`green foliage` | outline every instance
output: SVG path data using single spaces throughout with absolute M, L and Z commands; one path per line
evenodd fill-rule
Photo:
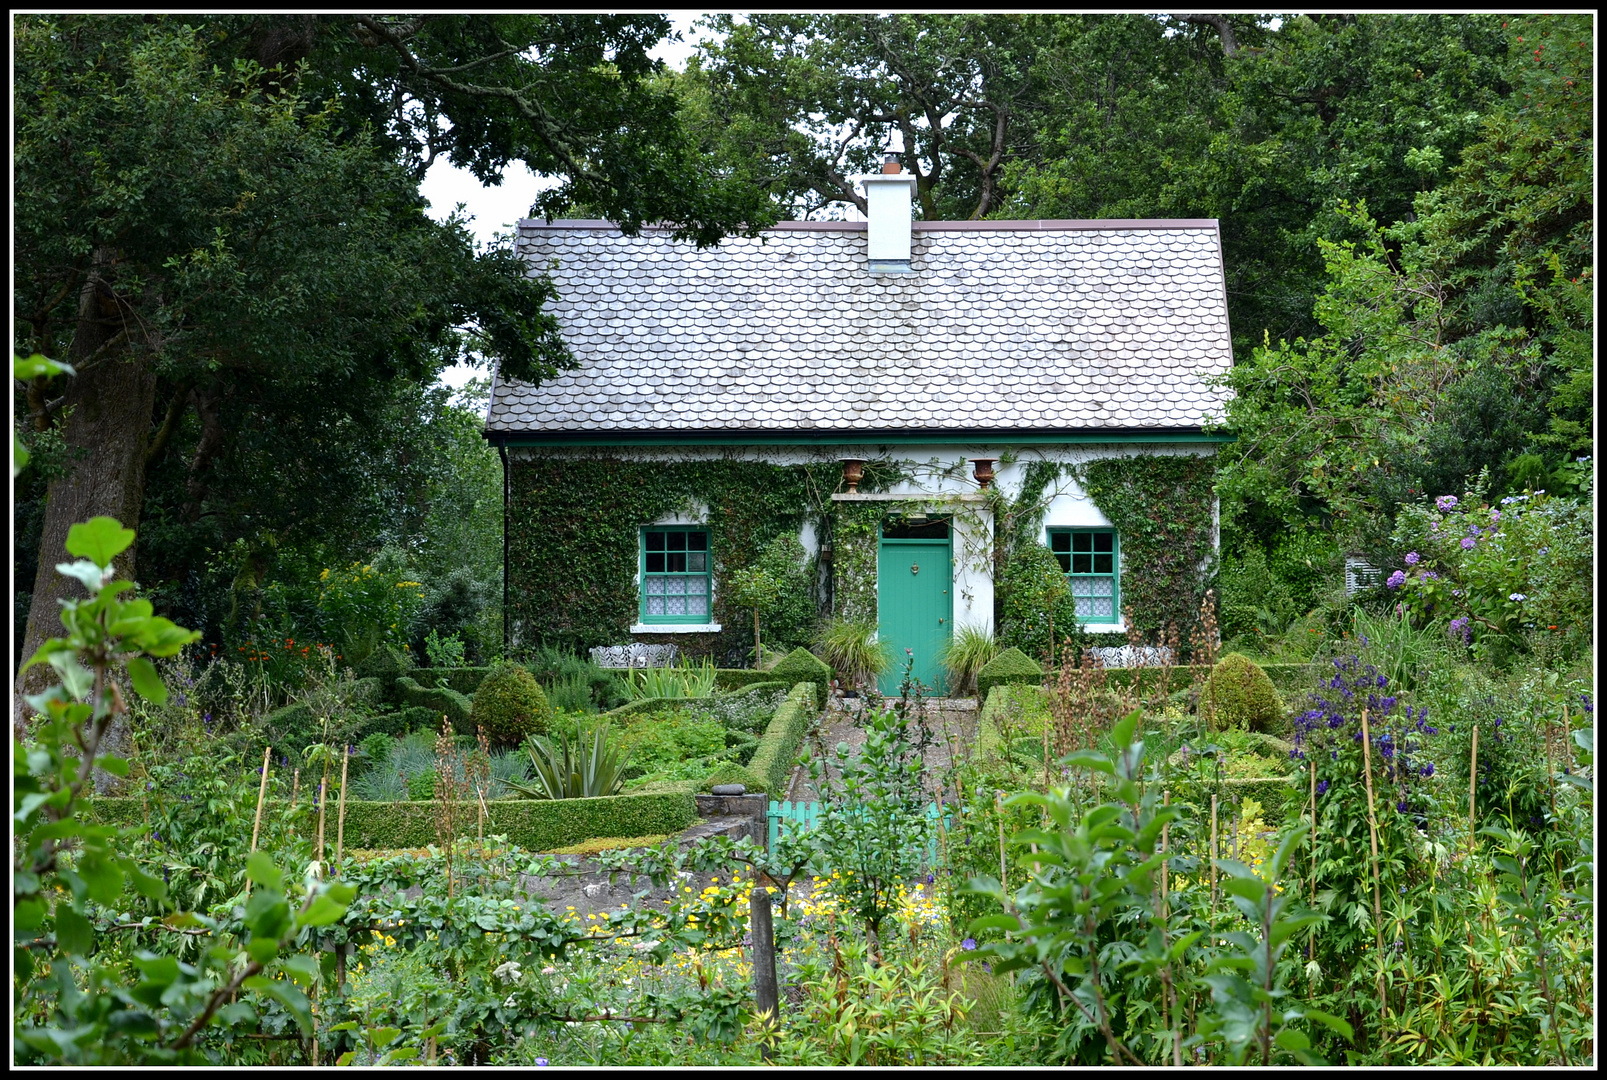
M 826 664 L 838 674 L 847 688 L 857 688 L 868 684 L 891 668 L 892 656 L 888 646 L 877 639 L 877 628 L 874 622 L 838 618 L 825 623 L 818 632 L 815 644 Z
M 356 664 L 355 671 L 359 678 L 379 679 L 382 698 L 393 699 L 397 696 L 396 682 L 401 675 L 410 673 L 413 667 L 412 658 L 402 649 L 385 646 L 377 648 L 361 661 Z
M 1236 557 L 1224 557 L 1219 580 L 1220 595 L 1219 623 L 1224 639 L 1246 636 L 1277 637 L 1297 614 L 1295 601 L 1288 587 L 1270 571 L 1265 553 L 1257 546 L 1251 546 Z
M 1190 455 L 1139 455 L 1092 461 L 1073 468 L 1073 474 L 1092 501 L 1120 535 L 1122 604 L 1132 620 L 1129 629 L 1148 635 L 1174 626 L 1181 640 L 1195 624 L 1214 554 L 1213 487 L 1217 465 L 1215 458 Z
M 1159 848 L 1163 827 L 1180 823 L 1186 814 L 1181 805 L 1163 805 L 1153 786 L 1143 784 L 1144 743 L 1133 740 L 1140 714 L 1135 711 L 1116 724 L 1110 736 L 1116 756 L 1090 750 L 1070 754 L 1065 764 L 1103 776 L 1106 800 L 1083 809 L 1065 787 L 1013 796 L 1009 803 L 1039 809 L 1045 826 L 1020 831 L 1011 839 L 1019 862 L 1038 866 L 1027 882 L 1010 893 L 996 877 L 975 877 L 969 889 L 992 898 L 1005 912 L 974 920 L 972 931 L 1006 930 L 1009 937 L 979 949 L 999 970 L 1035 973 L 1028 995 L 1060 1021 L 1060 1053 L 1071 1054 L 1081 1032 L 1100 1040 L 1111 1062 L 1142 1065 L 1146 1058 L 1165 1060 L 1194 1044 L 1213 1044 L 1232 1061 L 1241 1062 L 1253 1051 L 1266 1064 L 1276 1053 L 1304 1063 L 1319 1063 L 1297 1023 L 1311 1019 L 1351 1038 L 1350 1025 L 1316 1009 L 1292 1006 L 1277 959 L 1298 932 L 1321 921 L 1317 914 L 1289 912 L 1274 888 L 1302 834 L 1292 830 L 1281 844 L 1265 878 L 1231 859 L 1215 864 L 1230 875 L 1224 890 L 1245 915 L 1250 931 L 1168 933 L 1171 913 L 1161 908 L 1156 879 L 1168 855 Z M 1187 959 L 1193 950 L 1205 961 L 1198 981 L 1211 989 L 1212 1001 L 1186 1020 L 1169 1000 L 1134 1025 L 1122 1002 L 1131 990 L 1119 986 L 1113 966 L 1119 965 L 1128 986 L 1139 979 L 1164 989 L 1193 982 Z M 1109 944 L 1119 942 L 1120 962 Z
M 714 692 L 715 672 L 713 664 L 706 660 L 695 665 L 689 659 L 670 666 L 635 669 L 627 672 L 626 687 L 627 695 L 632 702 L 647 699 L 696 699 L 708 697 Z
M 1214 666 L 1201 691 L 1199 710 L 1212 730 L 1239 728 L 1269 734 L 1278 733 L 1284 719 L 1283 707 L 1271 679 L 1259 665 L 1238 653 L 1229 653 Z
M 961 691 L 972 685 L 979 670 L 989 662 L 1000 649 L 990 632 L 983 628 L 967 625 L 956 628 L 955 633 L 943 648 L 940 658 L 949 675 L 950 685 Z
M 458 667 L 464 664 L 464 644 L 455 634 L 442 638 L 433 627 L 426 638 L 425 653 L 431 667 Z
M 977 672 L 977 694 L 985 703 L 991 700 L 991 693 L 994 687 L 1017 683 L 1033 685 L 1041 684 L 1044 677 L 1043 669 L 1019 648 L 1011 647 L 1000 651 Z
M 755 609 L 763 622 L 769 626 L 768 637 L 780 646 L 801 644 L 806 641 L 817 610 L 812 594 L 806 553 L 795 535 L 783 533 L 773 539 L 753 566 L 731 572 L 730 583 L 735 603 L 740 606 Z
M 623 461 L 606 457 L 586 458 L 552 457 L 513 462 L 509 533 L 518 538 L 508 553 L 514 641 L 548 640 L 576 649 L 625 641 L 629 626 L 638 621 L 639 601 L 636 583 L 640 525 L 680 510 L 706 508 L 705 524 L 710 528 L 715 586 L 715 620 L 724 627 L 714 647 L 751 649 L 751 611 L 735 603 L 729 580 L 734 569 L 758 565 L 778 536 L 799 534 L 813 491 L 832 489 L 826 466 L 782 466 L 750 461 Z M 787 595 L 794 599 L 795 575 L 787 571 Z
M 1007 651 L 1014 650 L 1048 660 L 1053 644 L 1057 649 L 1061 640 L 1078 633 L 1079 625 L 1066 576 L 1053 554 L 1039 543 L 1023 543 L 1014 548 L 1007 557 L 995 583 L 995 589 L 1000 615 L 998 641 Z
M 445 715 L 460 734 L 472 734 L 474 729 L 473 700 L 448 687 L 424 687 L 408 676 L 400 676 L 395 683 L 402 700 L 410 706 L 429 709 L 436 717 Z
M 856 720 L 867 736 L 856 755 L 843 742 L 833 749 L 833 762 L 840 775 L 841 791 L 824 797 L 821 817 L 809 840 L 828 858 L 835 873 L 825 883 L 828 892 L 866 928 L 868 938 L 879 943 L 883 926 L 896 906 L 900 886 L 915 879 L 926 857 L 931 824 L 926 815 L 928 799 L 923 786 L 924 754 L 930 738 L 920 703 L 904 697 L 889 707 L 880 702 L 862 707 Z M 821 763 L 812 757 L 809 762 L 810 778 L 820 787 Z
M 554 800 L 603 797 L 617 794 L 624 783 L 624 770 L 631 756 L 631 751 L 615 743 L 606 722 L 592 726 L 582 726 L 572 740 L 566 733 L 547 738 L 536 736 L 525 744 L 532 764 L 533 782 L 527 785 L 508 780 L 508 786 L 530 798 L 541 798 Z
M 477 727 L 483 728 L 492 742 L 501 745 L 519 744 L 527 737 L 545 732 L 551 720 L 551 711 L 542 688 L 528 671 L 519 665 L 505 662 L 494 666 L 475 693 L 469 720 Z
M 832 668 L 805 648 L 797 647 L 766 673 L 773 679 L 791 686 L 801 682 L 809 682 L 814 688 L 816 709 L 824 708 L 828 698 L 832 676 Z
M 80 796 L 96 767 L 126 776 L 127 760 L 102 755 L 102 740 L 114 717 L 127 709 L 117 679 L 126 678 L 138 695 L 160 704 L 169 696 L 149 657 L 171 657 L 199 636 L 153 614 L 149 600 L 121 598 L 132 583 L 114 581 L 110 562 L 132 544 L 135 534 L 107 516 L 72 526 L 65 546 L 78 560 L 62 565 L 62 572 L 80 581 L 91 596 L 64 601 L 61 619 L 68 636 L 48 639 L 23 668 L 47 662 L 62 680 L 28 701 L 41 715 L 26 740 L 14 740 L 14 916 L 17 947 L 13 1030 L 17 1064 L 101 1065 L 206 1062 L 195 1037 L 209 1027 L 232 1028 L 255 1020 L 266 997 L 284 1006 L 304 1034 L 313 1027 L 308 998 L 297 986 L 317 964 L 292 946 L 300 934 L 341 917 L 355 890 L 310 876 L 304 903 L 292 904 L 281 871 L 260 851 L 247 860 L 246 873 L 259 886 L 229 936 L 188 964 L 142 949 L 121 965 L 104 919 L 130 900 L 172 911 L 168 886 L 124 851 L 134 832 L 89 822 L 81 814 Z M 173 911 L 165 925 L 219 932 L 218 924 L 192 913 Z M 185 880 L 181 891 L 200 901 L 204 893 Z M 238 991 L 245 1000 L 220 1009 Z
M 1451 495 L 1401 509 L 1394 545 L 1410 549 L 1389 581 L 1419 626 L 1444 620 L 1451 634 L 1472 645 L 1476 654 L 1502 665 L 1529 651 L 1541 640 L 1552 662 L 1565 662 L 1589 647 L 1594 563 L 1594 528 L 1588 505 L 1539 493 L 1509 497 L 1492 507 L 1469 494 L 1459 500 Z
M 317 605 L 328 639 L 340 642 L 343 657 L 359 663 L 380 646 L 400 648 L 408 643 L 412 621 L 423 603 L 422 584 L 407 579 L 401 566 L 393 561 L 376 569 L 374 564 L 355 563 L 344 569 L 324 571 L 320 576 L 321 585 Z
M 811 725 L 820 712 L 815 700 L 815 689 L 795 685 L 777 709 L 762 735 L 747 768 L 763 780 L 763 790 L 775 797 L 782 797 L 787 789 L 793 767 Z

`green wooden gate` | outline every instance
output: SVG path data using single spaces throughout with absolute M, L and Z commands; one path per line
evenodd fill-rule
M 911 528 L 890 528 L 884 524 L 879 546 L 877 586 L 879 639 L 888 645 L 895 663 L 880 680 L 879 688 L 884 695 L 897 696 L 910 650 L 914 658 L 913 676 L 939 694 L 946 693 L 946 674 L 938 658 L 952 634 L 953 582 L 952 540 L 946 519 Z

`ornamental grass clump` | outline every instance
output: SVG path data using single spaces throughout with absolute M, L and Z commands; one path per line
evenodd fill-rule
M 1266 734 L 1275 734 L 1283 719 L 1283 711 L 1277 692 L 1268 675 L 1258 664 L 1239 653 L 1230 653 L 1215 665 L 1205 683 L 1199 701 L 1199 711 L 1213 731 L 1231 728 L 1245 729 Z
M 553 716 L 545 694 L 531 673 L 520 665 L 504 662 L 495 666 L 482 682 L 474 696 L 470 718 L 472 723 L 483 728 L 492 742 L 501 745 L 516 745 L 529 737 L 544 734 Z

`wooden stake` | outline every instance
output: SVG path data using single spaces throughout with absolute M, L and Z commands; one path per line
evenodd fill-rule
M 995 798 L 999 838 L 1000 874 L 1001 889 L 1006 886 L 1006 861 L 1004 827 L 1002 812 L 1002 794 L 996 791 Z
M 1469 850 L 1470 855 L 1476 848 L 1476 797 L 1477 775 L 1477 757 L 1479 728 L 1476 723 L 1473 728 L 1470 767 L 1469 820 L 1470 829 Z
M 343 831 L 348 772 L 350 753 L 349 747 L 343 758 L 337 818 L 337 840 L 335 862 L 337 866 L 341 863 L 343 854 Z
M 1378 864 L 1379 860 L 1375 803 L 1370 764 L 1370 735 L 1367 710 L 1364 706 L 1361 716 L 1364 756 L 1364 772 L 1368 802 L 1368 818 L 1371 853 L 1371 866 L 1373 885 L 1373 904 L 1375 920 L 1375 944 L 1377 951 L 1377 988 L 1381 1004 L 1387 1013 L 1387 1001 L 1384 992 L 1382 930 L 1380 890 Z
M 264 758 L 259 785 L 259 793 L 256 807 L 251 845 L 249 854 L 254 854 L 257 849 L 260 833 L 260 826 L 271 764 L 271 747 L 265 747 Z M 252 884 L 248 878 L 246 896 L 249 900 Z
M 326 778 L 320 780 L 317 799 L 319 812 L 316 839 L 316 859 L 321 866 L 324 862 L 325 810 L 327 801 Z
M 1310 789 L 1309 800 L 1311 827 L 1311 846 L 1310 859 L 1311 877 L 1310 896 L 1312 904 L 1316 903 L 1317 835 L 1315 760 L 1308 757 L 1309 789 Z
M 1164 924 L 1169 917 L 1168 894 L 1168 869 L 1167 860 L 1163 857 L 1160 879 L 1161 884 L 1162 920 Z M 1162 856 L 1168 856 L 1169 821 L 1163 824 L 1161 843 Z M 1163 806 L 1169 807 L 1169 790 L 1163 790 Z
M 1216 899 L 1216 874 L 1215 861 L 1217 852 L 1218 834 L 1218 813 L 1217 796 L 1213 793 L 1211 805 L 1211 824 L 1210 851 L 1208 860 L 1210 871 L 1210 900 L 1214 923 L 1214 914 Z
M 779 999 L 773 934 L 771 900 L 768 890 L 755 882 L 750 894 L 751 915 L 750 920 L 753 945 L 753 974 L 756 1012 L 769 1015 L 769 1025 L 779 1028 Z M 772 1054 L 771 1041 L 768 1037 L 760 1044 L 761 1056 L 768 1061 Z
M 293 771 L 293 787 L 291 801 L 291 809 L 293 814 L 297 806 L 299 794 L 299 766 Z

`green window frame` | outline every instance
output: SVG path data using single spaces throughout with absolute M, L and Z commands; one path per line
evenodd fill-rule
M 1119 539 L 1115 529 L 1064 528 L 1048 530 L 1050 548 L 1067 577 L 1079 623 L 1118 623 L 1121 611 Z
M 643 624 L 705 624 L 713 622 L 712 601 L 712 557 L 710 531 L 702 526 L 670 525 L 644 526 L 640 532 L 639 557 L 640 590 L 639 617 Z

